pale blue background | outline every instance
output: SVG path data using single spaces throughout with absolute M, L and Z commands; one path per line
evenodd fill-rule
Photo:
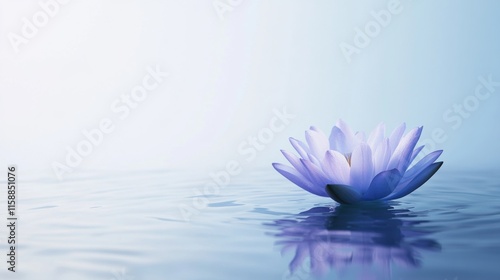
M 435 147 L 444 149 L 445 168 L 496 168 L 500 161 L 498 120 L 500 116 L 500 88 L 456 129 L 443 119 L 443 113 L 473 93 L 480 76 L 492 75 L 493 80 L 500 81 L 499 50 L 500 2 L 493 1 L 400 1 L 403 9 L 368 45 L 348 63 L 339 48 L 341 41 L 352 44 L 356 27 L 363 28 L 372 18 L 370 12 L 387 8 L 387 1 L 243 1 L 220 19 L 210 1 L 71 1 L 16 54 L 9 42 L 8 33 L 21 31 L 22 17 L 29 17 L 40 9 L 36 1 L 1 1 L 0 8 L 0 167 L 14 162 L 26 170 L 53 176 L 51 162 L 64 160 L 66 146 L 74 146 L 83 139 L 80 130 L 96 127 L 100 119 L 112 116 L 108 104 L 139 83 L 149 65 L 159 65 L 172 76 L 136 110 L 85 159 L 75 172 L 92 169 L 113 170 L 188 168 L 204 174 L 223 167 L 228 160 L 235 159 L 245 164 L 246 169 L 281 161 L 280 148 L 291 149 L 287 136 L 303 137 L 303 131 L 311 124 L 328 131 L 338 118 L 343 118 L 358 130 L 369 130 L 382 120 L 391 129 L 404 120 L 412 127 L 424 124 L 423 139 L 429 139 L 433 129 L 442 128 L 449 138 Z M 267 126 L 273 109 L 285 107 L 297 116 L 284 132 L 280 132 L 253 161 L 248 162 L 237 152 L 238 145 Z
M 287 277 L 294 251 L 283 252 L 287 239 L 307 248 L 317 241 L 347 257 L 350 248 L 360 252 L 349 259 L 363 263 L 363 268 L 350 266 L 351 273 L 366 272 L 368 262 L 383 270 L 392 263 L 393 279 L 499 279 L 499 155 L 500 87 L 457 127 L 443 119 L 443 114 L 472 96 L 482 75 L 500 81 L 499 51 L 500 1 L 401 1 L 402 10 L 348 63 L 339 46 L 343 43 L 353 44 L 356 28 L 363 28 L 373 20 L 372 13 L 387 9 L 389 0 L 368 1 L 262 0 L 71 0 L 16 53 L 8 38 L 22 29 L 23 20 L 41 11 L 39 4 L 55 0 L 0 0 L 0 182 L 5 187 L 7 164 L 17 164 L 18 272 L 15 276 L 0 267 L 0 279 L 116 279 L 299 279 Z M 389 205 L 339 206 L 330 199 L 309 194 L 273 170 L 271 162 L 286 162 L 279 149 L 292 150 L 287 137 L 304 138 L 304 130 L 313 124 L 328 132 L 339 117 L 358 130 L 369 130 L 382 120 L 391 129 L 405 120 L 409 127 L 425 125 L 423 140 L 431 139 L 432 131 L 440 129 L 448 138 L 434 147 L 444 149 L 442 169 L 419 190 Z M 84 139 L 81 129 L 95 129 L 103 118 L 112 118 L 117 128 L 60 182 L 50 166 L 55 162 L 64 162 L 67 147 L 73 148 Z M 112 112 L 109 105 L 141 82 L 149 67 L 157 65 L 171 76 L 123 121 Z M 296 117 L 248 162 L 248 156 L 238 152 L 238 147 L 268 127 L 275 109 L 285 108 Z M 221 20 L 213 4 L 234 3 Z M 222 171 L 228 163 L 238 163 L 241 171 L 228 175 Z M 0 196 L 0 209 L 6 205 L 5 189 Z M 335 264 L 329 254 L 321 254 L 329 265 Z M 7 237 L 7 227 L 0 225 L 0 236 Z M 0 251 L 6 253 L 8 244 L 1 240 Z M 6 221 L 7 212 L 2 208 L 0 220 Z M 330 280 L 339 270 L 330 268 Z M 419 270 L 411 266 L 421 261 Z M 255 270 L 256 263 L 266 264 Z

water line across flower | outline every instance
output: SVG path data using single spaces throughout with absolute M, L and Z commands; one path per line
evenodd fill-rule
M 443 150 L 437 150 L 428 154 L 415 164 L 413 162 L 424 146 L 416 146 L 421 134 L 423 127 L 417 127 L 404 134 L 406 127 L 404 123 L 395 129 L 390 136 L 385 137 L 385 127 L 383 123 L 379 124 L 367 138 L 363 132 L 354 133 L 343 120 L 339 120 L 332 129 L 329 137 L 316 127 L 312 127 L 305 132 L 306 143 L 290 137 L 290 142 L 297 152 L 299 156 L 283 150 L 282 153 L 292 166 L 288 166 L 280 163 L 273 163 L 274 168 L 285 177 L 300 187 L 309 192 L 320 196 L 329 197 L 342 204 L 351 204 L 365 201 L 388 200 L 398 199 L 411 193 L 422 185 L 437 172 L 444 162 L 436 162 Z

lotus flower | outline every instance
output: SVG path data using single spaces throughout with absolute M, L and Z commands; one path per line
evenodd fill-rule
M 273 163 L 274 168 L 285 177 L 303 189 L 318 196 L 330 197 L 337 202 L 343 204 L 351 204 L 364 201 L 387 200 L 397 199 L 407 195 L 414 191 L 427 181 L 441 166 L 443 162 L 435 162 L 441 154 L 442 150 L 431 152 L 415 164 L 412 163 L 424 146 L 415 147 L 420 137 L 423 127 L 416 127 L 403 136 L 406 127 L 404 123 L 395 129 L 389 137 L 385 136 L 385 124 L 379 124 L 367 138 L 363 132 L 354 133 L 341 119 L 333 128 L 329 137 L 314 126 L 305 132 L 307 144 L 293 138 L 289 140 L 300 157 L 286 151 L 282 150 L 283 154 L 293 167 L 277 163 Z

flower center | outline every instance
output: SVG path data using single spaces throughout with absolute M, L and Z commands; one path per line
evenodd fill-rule
M 349 153 L 344 155 L 345 156 L 347 161 L 350 167 L 351 165 L 351 161 L 352 153 Z

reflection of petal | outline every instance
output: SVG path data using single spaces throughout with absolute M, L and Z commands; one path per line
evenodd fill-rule
M 305 259 L 307 258 L 308 248 L 307 244 L 299 244 L 295 255 L 289 266 L 292 273 L 296 271 L 297 268 L 301 266 Z
M 438 242 L 427 237 L 432 231 L 422 226 L 423 221 L 417 219 L 422 213 L 412 212 L 406 209 L 397 209 L 389 204 L 379 203 L 368 204 L 356 207 L 345 205 L 341 205 L 332 210 L 327 207 L 317 207 L 293 216 L 286 220 L 278 220 L 269 225 L 279 230 L 275 235 L 279 240 L 275 243 L 282 246 L 282 252 L 289 251 L 295 249 L 295 255 L 289 267 L 292 274 L 309 261 L 310 273 L 317 276 L 325 275 L 330 270 L 334 269 L 337 273 L 341 273 L 353 265 L 360 265 L 364 268 L 359 279 L 371 279 L 376 276 L 368 270 L 373 267 L 382 271 L 385 276 L 380 279 L 390 279 L 391 264 L 413 267 L 419 266 L 421 262 L 418 250 L 439 251 L 441 248 Z

